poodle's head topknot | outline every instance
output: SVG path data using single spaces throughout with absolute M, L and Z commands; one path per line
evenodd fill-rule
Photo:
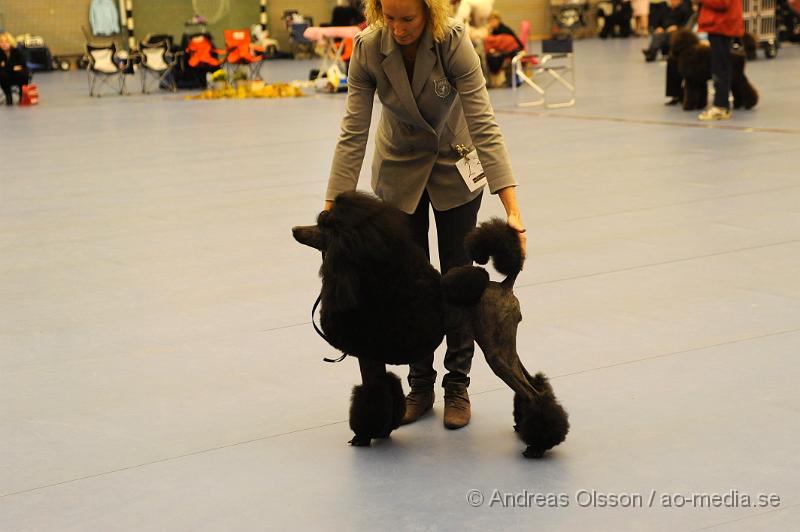
M 670 57 L 677 59 L 686 50 L 697 45 L 700 41 L 696 34 L 689 30 L 682 29 L 674 32 L 673 33 L 670 39 Z
M 313 247 L 323 252 L 327 251 L 334 241 L 345 242 L 353 240 L 366 247 L 360 250 L 368 253 L 369 245 L 384 240 L 379 233 L 402 234 L 407 233 L 407 226 L 401 212 L 388 206 L 376 197 L 360 192 L 345 192 L 336 197 L 332 209 L 320 212 L 315 225 L 294 227 L 292 231 L 294 237 L 299 243 Z
M 297 241 L 323 251 L 323 259 L 320 274 L 323 279 L 323 295 L 328 294 L 324 302 L 328 309 L 336 307 L 344 310 L 358 308 L 360 298 L 366 287 L 376 287 L 404 274 L 401 270 L 405 268 L 430 266 L 424 252 L 411 239 L 409 225 L 405 214 L 372 195 L 355 191 L 342 193 L 336 197 L 330 210 L 319 213 L 315 226 L 295 227 L 292 232 Z

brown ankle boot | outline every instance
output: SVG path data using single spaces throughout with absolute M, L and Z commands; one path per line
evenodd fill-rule
M 413 423 L 417 420 L 425 413 L 431 409 L 433 405 L 435 397 L 433 388 L 412 388 L 406 398 L 406 408 L 405 413 L 401 421 L 402 425 Z
M 448 385 L 445 389 L 445 394 L 444 399 L 445 403 L 444 416 L 444 426 L 449 429 L 456 429 L 464 427 L 469 423 L 471 416 L 471 408 L 466 386 L 460 384 L 458 385 Z

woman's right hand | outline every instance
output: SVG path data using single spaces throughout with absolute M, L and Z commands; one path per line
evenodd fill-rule
M 325 211 L 329 211 L 332 209 L 333 205 L 333 201 L 329 200 L 326 200 L 324 203 L 323 210 Z

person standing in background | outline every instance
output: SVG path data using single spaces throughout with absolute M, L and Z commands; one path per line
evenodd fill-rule
M 707 32 L 711 51 L 711 71 L 715 91 L 713 105 L 701 113 L 697 118 L 702 121 L 726 120 L 731 118 L 729 99 L 731 84 L 731 64 L 730 51 L 732 38 L 742 36 L 744 32 L 744 26 L 742 4 L 742 0 L 703 0 L 700 8 L 698 20 L 698 32 Z
M 648 36 L 648 24 L 649 16 L 650 0 L 632 0 L 632 5 L 635 22 L 635 34 L 638 36 Z

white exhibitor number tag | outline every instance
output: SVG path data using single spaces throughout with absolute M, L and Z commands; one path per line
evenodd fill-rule
M 479 189 L 485 185 L 487 181 L 481 162 L 478 158 L 477 151 L 474 149 L 456 162 L 456 167 L 460 173 L 470 191 L 473 192 Z

